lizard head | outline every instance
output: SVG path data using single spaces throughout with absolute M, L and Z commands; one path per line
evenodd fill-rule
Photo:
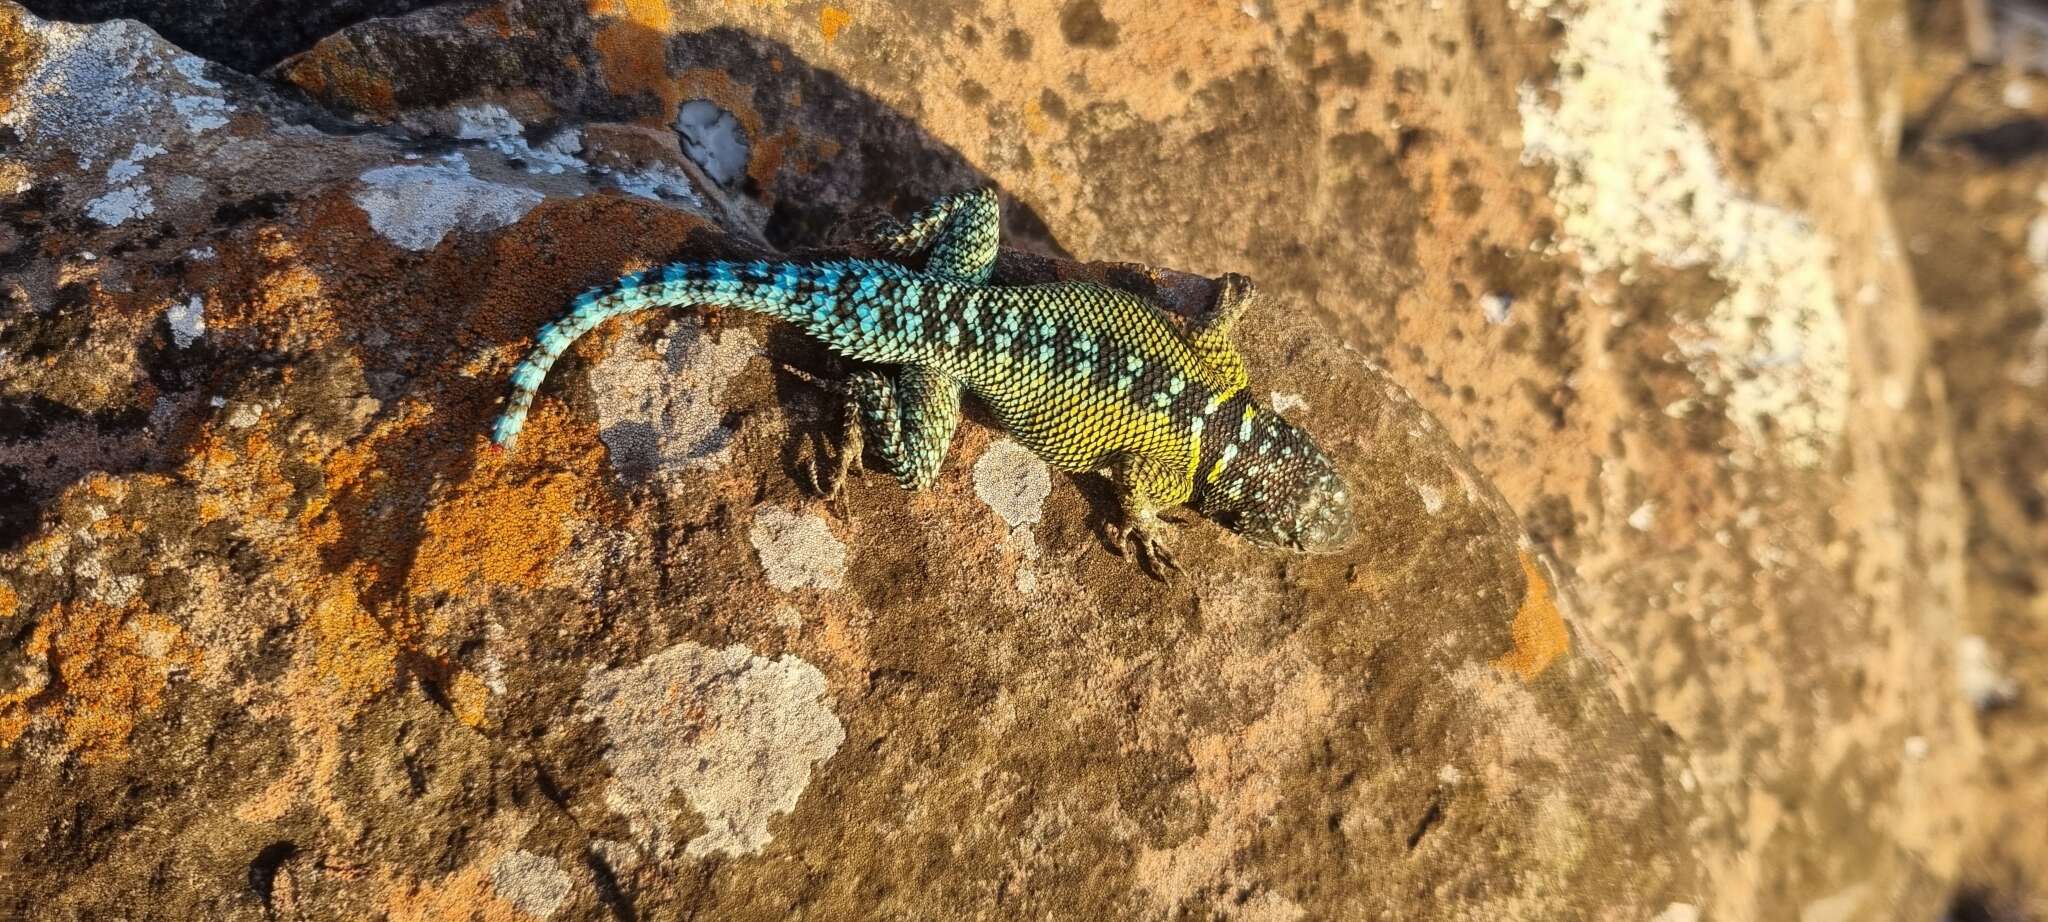
M 1270 410 L 1247 399 L 1228 404 L 1209 424 L 1220 429 L 1205 443 L 1192 504 L 1202 514 L 1257 544 L 1311 553 L 1332 553 L 1350 544 L 1356 534 L 1350 503 L 1349 485 L 1307 433 Z

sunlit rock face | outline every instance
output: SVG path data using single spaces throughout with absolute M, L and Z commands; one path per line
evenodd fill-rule
M 1297 4 L 698 4 L 599 0 L 442 5 L 321 35 L 255 79 L 133 23 L 56 24 L 0 1 L 0 735 L 0 880 L 0 916 L 209 918 L 863 918 L 950 914 L 995 918 L 1933 918 L 1974 814 L 1975 730 L 1956 676 L 1965 510 L 1903 245 L 1882 193 L 1900 115 L 1902 13 L 1843 4 L 1447 3 L 1342 11 Z M 1269 297 L 1236 326 L 1259 398 L 1314 438 L 1346 486 L 1351 537 L 1329 555 L 1275 552 L 1192 516 L 1169 536 L 1185 575 L 1157 582 L 1098 536 L 1114 501 L 1098 477 L 1052 473 L 971 410 L 935 489 L 913 495 L 872 474 L 828 504 L 808 492 L 805 463 L 839 404 L 775 368 L 845 371 L 791 330 L 731 312 L 625 317 L 581 341 L 541 390 L 516 456 L 487 452 L 484 434 L 527 339 L 583 288 L 666 260 L 841 250 L 846 225 L 981 184 L 1004 195 L 1003 284 L 1089 277 L 1197 313 L 1225 271 L 1250 274 Z

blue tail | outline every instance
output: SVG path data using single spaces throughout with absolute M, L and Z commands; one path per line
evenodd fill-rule
M 492 431 L 492 441 L 508 449 L 521 431 L 536 392 L 552 366 L 578 338 L 612 317 L 651 309 L 709 305 L 752 311 L 798 324 L 829 342 L 839 338 L 828 334 L 872 326 L 876 319 L 873 295 L 883 285 L 919 284 L 907 268 L 894 263 L 847 260 L 811 263 L 757 261 L 678 263 L 629 275 L 578 296 L 567 314 L 542 328 L 533 347 L 511 374 L 513 389 Z

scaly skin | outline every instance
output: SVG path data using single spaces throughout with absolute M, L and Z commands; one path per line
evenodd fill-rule
M 1120 551 L 1131 538 L 1152 565 L 1174 566 L 1159 539 L 1157 511 L 1184 504 L 1258 543 L 1312 552 L 1338 550 L 1353 537 L 1347 484 L 1306 434 L 1252 398 L 1243 362 L 1229 335 L 1235 322 L 1257 295 L 1247 278 L 1226 275 L 1217 305 L 1182 329 L 1155 306 L 1129 293 L 1089 282 L 988 286 L 997 252 L 998 213 L 995 195 L 985 190 L 943 198 L 904 225 L 888 225 L 875 242 L 884 253 L 906 260 L 929 250 L 923 270 L 884 260 L 682 262 L 634 274 L 578 297 L 567 315 L 542 329 L 532 350 L 512 374 L 514 390 L 491 436 L 500 447 L 513 444 L 546 372 L 574 340 L 610 317 L 654 308 L 713 305 L 762 313 L 793 324 L 845 357 L 893 369 L 859 371 L 840 387 L 859 416 L 840 457 L 857 458 L 861 433 L 904 487 L 923 490 L 934 482 L 960 418 L 961 392 L 973 393 L 1012 436 L 1052 465 L 1070 471 L 1107 471 L 1119 489 L 1125 520 L 1110 534 Z

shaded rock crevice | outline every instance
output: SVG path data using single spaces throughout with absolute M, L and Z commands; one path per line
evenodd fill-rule
M 374 17 L 396 16 L 432 6 L 459 3 L 467 0 L 206 0 L 181 0 L 172 4 L 152 0 L 30 0 L 23 5 L 39 17 L 62 22 L 95 23 L 116 19 L 138 20 L 192 53 L 253 75 L 343 29 Z

